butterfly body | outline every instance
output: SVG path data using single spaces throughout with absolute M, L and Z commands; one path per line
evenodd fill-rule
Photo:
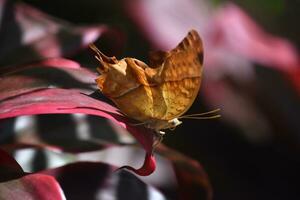
M 110 98 L 124 114 L 145 124 L 145 126 L 159 132 L 164 129 L 171 129 L 182 123 L 177 118 L 187 111 L 197 96 L 199 90 L 202 77 L 203 49 L 201 40 L 197 32 L 192 30 L 188 34 L 176 48 L 168 52 L 157 52 L 150 55 L 150 63 L 148 65 L 141 61 L 134 58 L 125 58 L 119 61 L 113 57 L 106 57 L 100 51 L 97 58 L 102 65 L 97 69 L 101 74 L 96 80 L 98 86 L 103 94 Z

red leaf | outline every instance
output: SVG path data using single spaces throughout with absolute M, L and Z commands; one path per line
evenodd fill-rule
M 147 153 L 145 157 L 145 159 L 144 163 L 142 167 L 138 169 L 136 169 L 130 166 L 124 166 L 119 169 L 127 169 L 134 172 L 135 173 L 141 176 L 147 176 L 151 174 L 155 171 L 156 166 L 156 162 L 154 157 L 151 153 Z
M 70 113 L 81 113 L 100 116 L 114 121 L 128 130 L 142 145 L 148 153 L 152 153 L 153 135 L 149 130 L 130 126 L 126 117 L 119 112 L 116 108 L 104 102 L 91 97 L 86 94 L 86 91 L 93 91 L 95 74 L 94 74 L 83 68 L 74 68 L 74 62 L 64 60 L 55 59 L 55 62 L 50 60 L 42 63 L 28 66 L 16 71 L 4 73 L 1 78 L 0 95 L 0 119 L 24 115 Z M 154 167 L 152 160 L 147 160 L 151 158 L 146 155 L 146 162 L 152 165 L 150 166 L 144 165 L 145 170 L 152 170 L 147 173 L 149 174 L 153 171 Z M 71 67 L 62 67 L 60 61 L 71 64 Z M 55 63 L 57 67 L 42 66 L 46 63 Z M 61 88 L 51 88 L 55 86 L 63 87 Z
M 203 199 L 212 200 L 212 187 L 207 175 L 202 166 L 198 162 L 187 157 L 182 154 L 163 145 L 159 145 L 157 151 L 161 155 L 168 159 L 172 162 L 177 179 L 178 183 L 178 187 L 180 199 Z
M 126 163 L 136 166 L 136 163 L 141 156 L 142 151 L 138 148 L 131 146 L 111 146 L 103 150 L 88 152 L 71 154 L 63 152 L 60 152 L 48 146 L 33 146 L 25 146 L 20 148 L 30 148 L 28 149 L 14 149 L 17 151 L 14 151 L 16 155 L 22 152 L 23 150 L 28 151 L 29 149 L 38 151 L 48 155 L 46 163 L 52 163 L 54 164 L 46 166 L 47 170 L 37 173 L 42 173 L 56 177 L 64 191 L 66 196 L 70 195 L 74 195 L 75 188 L 81 188 L 81 192 L 88 193 L 95 191 L 95 190 L 85 186 L 89 182 L 95 181 L 96 183 L 101 182 L 106 182 L 109 180 L 101 180 L 103 179 L 109 179 L 111 175 L 115 176 L 125 171 L 120 170 L 115 171 L 116 167 L 124 165 Z M 160 157 L 157 163 L 159 167 L 151 177 L 139 177 L 147 183 L 159 188 L 163 191 L 167 188 L 169 194 L 174 193 L 179 194 L 182 199 L 211 199 L 211 186 L 205 172 L 199 163 L 175 151 L 164 146 L 160 145 L 157 150 L 157 153 Z M 149 171 L 144 171 L 130 167 L 122 167 L 139 173 L 141 175 L 148 175 Z M 32 169 L 25 164 L 32 162 L 27 160 L 21 163 L 27 171 L 36 172 L 35 169 Z M 60 163 L 55 165 L 51 160 L 52 153 L 56 154 L 55 159 L 59 157 Z M 102 192 L 107 187 L 105 187 L 100 189 Z M 99 184 L 94 184 L 97 189 Z M 33 156 L 32 160 L 36 160 Z M 149 156 L 153 158 L 150 154 Z
M 297 69 L 293 70 L 287 71 L 287 73 L 285 74 L 290 81 L 291 81 L 295 88 L 298 94 L 299 97 L 300 95 L 300 62 L 299 60 L 299 64 Z
M 23 199 L 50 200 L 54 199 L 56 200 L 65 199 L 64 195 L 59 185 L 56 180 L 52 177 L 47 175 L 34 174 L 28 175 L 18 179 L 6 182 L 0 183 L 0 199 Z
M 66 165 L 58 168 L 50 169 L 41 172 L 41 173 L 50 175 L 56 177 L 65 193 L 67 199 L 94 199 L 96 196 L 99 199 L 109 199 L 110 195 L 114 197 L 122 195 L 121 196 L 126 199 L 132 199 L 133 196 L 139 199 L 147 199 L 148 196 L 140 196 L 144 194 L 144 193 L 137 189 L 140 188 L 147 188 L 147 192 L 146 195 L 149 195 L 149 193 L 153 192 L 153 188 L 149 185 L 147 185 L 136 176 L 132 175 L 125 171 L 119 171 L 115 172 L 115 170 L 112 166 L 105 164 L 97 162 L 78 162 L 72 164 Z M 119 187 L 124 187 L 125 186 L 126 190 L 124 191 Z M 123 185 L 125 181 L 126 185 Z

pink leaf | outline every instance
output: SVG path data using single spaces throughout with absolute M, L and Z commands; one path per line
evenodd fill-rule
M 267 66 L 276 68 L 285 71 L 295 69 L 299 66 L 299 54 L 293 45 L 285 39 L 271 35 L 265 31 L 239 7 L 231 3 L 226 4 L 214 11 L 208 1 L 199 2 L 194 0 L 170 0 L 162 1 L 156 0 L 152 1 L 140 0 L 136 0 L 126 4 L 128 11 L 134 21 L 139 25 L 156 47 L 166 49 L 171 49 L 179 42 L 191 28 L 198 30 L 204 42 L 205 62 L 206 69 L 213 68 L 217 66 L 221 72 L 225 66 L 240 66 L 234 70 L 240 71 L 241 65 L 249 61 L 260 63 Z M 210 72 L 215 74 L 215 71 Z
M 155 0 L 150 1 L 144 0 L 135 0 L 133 1 L 126 1 L 125 5 L 128 12 L 132 19 L 137 23 L 148 38 L 158 49 L 169 50 L 175 47 L 182 39 L 186 35 L 189 30 L 193 29 L 197 29 L 202 36 L 207 25 L 205 24 L 211 16 L 209 14 L 211 11 L 209 4 L 205 1 L 189 0 L 163 0 L 165 1 Z
M 1 18 L 1 25 L 0 29 L 3 33 L 1 36 L 0 65 L 12 65 L 32 62 L 33 61 L 41 60 L 45 58 L 50 58 L 64 56 L 72 54 L 80 49 L 85 48 L 89 44 L 96 41 L 102 34 L 109 30 L 105 25 L 81 26 L 75 26 L 71 24 L 48 15 L 24 3 L 1 0 L 0 5 L 0 9 L 4 15 Z
M 267 66 L 272 66 L 280 69 L 289 70 L 297 67 L 298 59 L 297 51 L 292 44 L 285 40 L 267 33 L 247 15 L 244 11 L 234 4 L 228 4 L 225 6 L 220 8 L 217 13 L 213 22 L 213 28 L 216 34 L 218 34 L 218 44 L 224 46 L 235 54 L 244 56 L 244 57 Z M 218 49 L 218 46 L 214 47 Z

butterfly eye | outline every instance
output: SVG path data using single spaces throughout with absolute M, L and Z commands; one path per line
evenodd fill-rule
M 180 121 L 176 118 L 168 121 L 171 127 L 171 128 L 169 129 L 174 128 L 182 123 L 181 121 Z

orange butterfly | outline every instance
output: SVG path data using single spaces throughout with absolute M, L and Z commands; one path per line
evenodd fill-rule
M 132 118 L 141 122 L 148 128 L 154 129 L 157 133 L 164 134 L 161 130 L 174 128 L 182 123 L 178 118 L 202 118 L 200 116 L 215 112 L 216 110 L 210 112 L 192 115 L 182 116 L 190 107 L 194 101 L 199 91 L 202 77 L 203 65 L 203 45 L 201 39 L 195 30 L 191 30 L 185 38 L 179 43 L 177 47 L 168 52 L 159 51 L 150 54 L 149 65 L 135 58 L 125 58 L 118 60 L 114 57 L 107 57 L 93 45 L 89 46 L 97 53 L 96 59 L 100 62 L 101 66 L 97 68 L 101 75 L 96 80 L 98 86 L 103 94 L 111 99 L 124 114 Z M 212 117 L 220 117 L 218 115 Z

